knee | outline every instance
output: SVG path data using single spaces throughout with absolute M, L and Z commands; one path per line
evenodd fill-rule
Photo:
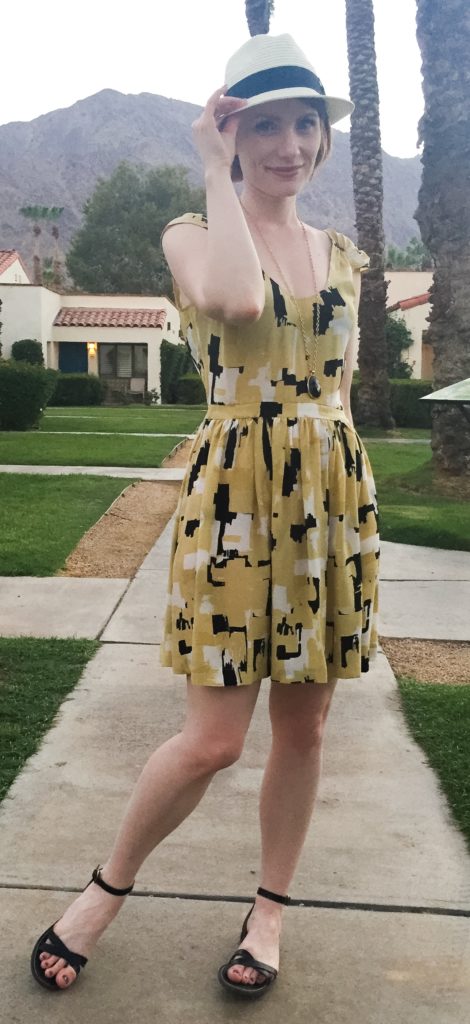
M 280 727 L 273 731 L 273 741 L 289 748 L 293 753 L 306 754 L 314 754 L 321 750 L 323 742 L 326 722 L 326 717 L 320 714 L 306 720 L 285 721 Z
M 190 740 L 192 761 L 199 764 L 202 774 L 216 772 L 237 762 L 243 750 L 244 738 L 233 736 L 212 738 L 202 735 L 198 740 Z

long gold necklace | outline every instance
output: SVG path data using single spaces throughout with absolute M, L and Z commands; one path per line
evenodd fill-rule
M 314 344 L 312 354 L 310 355 L 307 340 L 308 336 L 302 314 L 296 298 L 290 291 L 282 270 L 269 244 L 263 234 L 258 223 L 240 200 L 240 204 L 254 225 L 264 245 L 271 256 L 289 296 L 294 304 L 297 314 L 303 341 L 307 367 L 306 386 L 309 395 L 313 400 L 321 396 L 321 386 L 318 379 L 316 366 L 320 320 L 320 303 L 315 301 L 313 311 L 313 334 Z M 308 235 L 304 223 L 299 221 L 306 246 L 311 269 L 314 291 L 314 298 L 319 298 L 313 261 Z

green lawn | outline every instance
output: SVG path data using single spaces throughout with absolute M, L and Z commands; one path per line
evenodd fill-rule
M 75 431 L 88 432 L 92 431 L 142 433 L 194 433 L 206 411 L 206 406 L 176 406 L 142 407 L 93 407 L 47 408 L 41 422 L 40 431 Z
M 377 486 L 380 518 L 380 531 L 383 539 L 402 543 L 461 550 L 470 550 L 470 503 L 466 494 L 459 498 L 446 494 L 443 485 L 438 479 L 433 468 L 430 450 L 426 445 L 407 445 L 376 442 L 366 445 Z
M 412 678 L 398 677 L 398 684 L 404 713 L 412 735 L 422 748 L 431 767 L 435 770 L 456 821 L 463 833 L 470 850 L 470 747 L 469 738 L 470 716 L 470 686 L 459 686 L 419 683 Z
M 359 435 L 363 438 L 368 440 L 375 439 L 383 439 L 396 440 L 405 439 L 422 440 L 430 443 L 431 434 L 430 429 L 414 427 L 398 427 L 391 431 L 387 431 L 382 428 L 365 425 L 357 427 Z
M 0 800 L 4 797 L 14 779 L 30 756 L 38 749 L 41 739 L 50 727 L 63 700 L 76 685 L 87 663 L 100 646 L 98 642 L 89 640 L 39 639 L 24 638 L 20 639 L 0 638 Z
M 0 490 L 2 494 L 0 505 L 0 575 L 12 576 L 21 575 L 50 576 L 57 572 L 82 535 L 91 527 L 130 482 L 119 478 L 65 475 L 61 476 L 22 474 L 0 474 Z
M 107 466 L 132 467 L 160 467 L 163 460 L 182 439 L 176 436 L 162 437 L 148 437 L 94 434 L 88 433 L 81 435 L 56 433 L 49 435 L 36 431 L 20 432 L 0 433 L 0 464 L 5 465 Z

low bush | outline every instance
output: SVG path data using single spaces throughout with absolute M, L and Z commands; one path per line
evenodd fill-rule
M 176 399 L 177 403 L 187 405 L 198 405 L 206 403 L 206 396 L 203 383 L 199 374 L 195 373 L 190 373 L 181 376 L 177 382 L 176 391 Z
M 11 358 L 16 361 L 20 361 L 35 365 L 44 365 L 44 357 L 41 343 L 34 339 L 22 339 L 13 343 L 11 350 Z
M 54 391 L 49 403 L 52 406 L 94 406 L 102 404 L 106 391 L 106 383 L 96 375 L 80 374 L 65 374 L 59 373 Z
M 391 379 L 390 383 L 391 399 L 391 410 L 397 427 L 408 427 L 431 428 L 431 406 L 420 401 L 424 395 L 430 394 L 432 388 L 432 382 L 418 379 Z M 354 418 L 361 422 L 357 416 L 357 397 L 359 386 L 358 376 L 354 373 L 351 391 L 351 410 Z
M 174 344 L 164 339 L 161 345 L 161 400 L 163 404 L 172 404 L 179 401 L 176 395 L 178 383 L 181 376 L 190 373 L 194 372 L 194 364 L 187 344 Z
M 39 424 L 43 410 L 50 399 L 54 384 L 53 371 L 47 370 L 42 366 L 10 360 L 0 361 L 0 430 L 26 430 L 34 428 Z

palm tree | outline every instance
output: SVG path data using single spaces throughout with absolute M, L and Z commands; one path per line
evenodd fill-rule
M 360 338 L 359 355 L 360 386 L 358 398 L 360 422 L 391 428 L 393 424 L 390 408 L 390 393 L 387 370 L 387 352 L 385 328 L 387 286 L 384 277 L 385 243 L 383 225 L 383 190 L 382 157 L 374 29 L 373 0 L 346 0 L 346 20 L 350 90 L 355 109 L 351 117 L 350 139 L 352 159 L 353 187 L 359 247 L 370 255 L 370 271 L 364 275 L 359 315 Z
M 32 222 L 33 242 L 33 283 L 36 285 L 42 285 L 42 262 L 40 252 L 40 240 L 42 232 L 40 223 L 44 218 L 44 212 L 47 208 L 36 205 L 21 207 L 19 212 L 28 220 Z
M 19 212 L 27 219 L 32 222 L 33 240 L 33 283 L 40 286 L 43 282 L 43 261 L 41 255 L 41 245 L 40 240 L 42 236 L 42 223 L 53 221 L 54 223 L 51 232 L 55 242 L 52 266 L 48 266 L 48 283 L 59 285 L 62 279 L 62 270 L 60 260 L 60 253 L 58 245 L 59 233 L 56 222 L 61 215 L 64 208 L 34 205 L 22 207 Z
M 57 222 L 63 212 L 64 207 L 51 207 L 48 211 L 47 219 L 52 223 L 51 233 L 54 240 L 54 252 L 52 260 L 52 285 L 58 288 L 62 285 L 63 277 L 61 258 L 59 243 L 59 230 Z
M 249 31 L 251 36 L 259 34 L 267 34 L 269 31 L 270 17 L 274 8 L 274 0 L 246 0 L 245 5 L 246 15 Z
M 470 377 L 470 307 L 469 284 L 470 262 L 470 97 L 468 85 L 468 55 L 470 51 L 470 21 L 467 0 L 454 0 L 450 8 L 439 0 L 417 0 L 417 37 L 421 51 L 425 111 L 419 126 L 420 140 L 424 145 L 422 157 L 423 173 L 416 216 L 424 243 L 436 262 L 431 295 L 430 327 L 426 335 L 434 350 L 434 374 L 436 389 Z M 438 407 L 433 414 L 432 445 L 435 461 L 439 468 L 454 475 L 461 475 L 470 471 L 470 428 L 459 409 Z

